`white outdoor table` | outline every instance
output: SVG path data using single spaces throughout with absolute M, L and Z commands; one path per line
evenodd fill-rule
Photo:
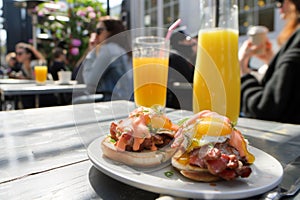
M 135 107 L 133 102 L 125 101 L 94 103 L 52 107 L 0 112 L 0 199 L 103 199 L 107 200 L 116 199 L 135 199 L 152 200 L 158 197 L 157 193 L 139 189 L 118 181 L 97 170 L 92 164 L 88 158 L 86 147 L 95 139 L 109 132 L 110 123 L 126 117 Z M 251 145 L 264 151 L 276 158 L 284 166 L 300 155 L 300 126 L 245 118 L 239 118 L 238 127 L 249 141 Z M 174 121 L 192 115 L 190 111 L 167 109 L 167 115 Z M 299 194 L 288 199 L 300 199 Z M 256 199 L 260 196 L 256 196 L 248 199 Z
M 8 97 L 13 97 L 14 100 L 22 96 L 29 95 L 35 95 L 35 108 L 39 107 L 39 96 L 43 94 L 56 94 L 67 93 L 74 94 L 82 92 L 84 92 L 86 88 L 86 84 L 69 84 L 65 85 L 57 84 L 53 82 L 47 82 L 47 84 L 42 86 L 39 86 L 34 83 L 26 83 L 4 84 L 0 84 L 1 104 L 4 105 L 7 98 Z

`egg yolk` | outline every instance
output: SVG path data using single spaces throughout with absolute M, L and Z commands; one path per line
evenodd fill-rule
M 196 122 L 193 139 L 192 139 L 190 144 L 187 150 L 189 152 L 195 148 L 209 142 L 219 142 L 224 140 L 227 138 L 229 138 L 233 130 L 230 124 L 223 120 L 218 118 L 208 117 L 204 118 L 202 118 L 198 121 Z
M 170 130 L 177 131 L 179 127 L 178 125 L 172 123 L 171 120 L 164 116 L 152 116 L 150 120 L 150 117 L 149 120 L 147 124 L 151 124 L 152 128 L 164 128 Z
M 207 117 L 200 120 L 196 126 L 194 138 L 201 139 L 203 135 L 212 136 L 216 136 L 214 137 L 230 135 L 232 131 L 232 129 L 231 125 L 224 121 L 218 118 Z
M 162 128 L 166 125 L 167 121 L 166 119 L 160 116 L 153 116 L 152 118 L 151 116 L 150 123 L 153 128 Z

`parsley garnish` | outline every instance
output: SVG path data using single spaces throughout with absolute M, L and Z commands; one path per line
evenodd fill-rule
M 165 176 L 169 178 L 173 176 L 174 174 L 174 172 L 172 171 L 167 171 L 163 174 L 165 174 Z
M 233 129 L 237 124 L 237 122 L 230 122 L 230 123 Z
M 110 141 L 111 143 L 115 144 L 116 142 L 116 140 L 111 138 Z
M 210 149 L 214 148 L 214 145 L 211 143 L 209 143 L 208 146 Z
M 182 119 L 176 124 L 180 126 L 189 119 L 188 117 L 183 119 Z
M 156 114 L 161 115 L 164 113 L 164 107 L 163 107 L 159 105 L 153 105 L 151 108 Z

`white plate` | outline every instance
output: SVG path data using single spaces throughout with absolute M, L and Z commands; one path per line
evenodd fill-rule
M 168 164 L 165 164 L 157 168 L 141 170 L 132 168 L 128 166 L 111 160 L 102 156 L 102 151 L 100 146 L 101 142 L 104 137 L 100 137 L 91 143 L 88 148 L 88 156 L 96 168 L 111 177 L 126 184 L 155 193 L 166 194 L 180 197 L 204 199 L 236 199 L 249 197 L 261 194 L 273 188 L 279 184 L 282 178 L 283 173 L 283 169 L 280 163 L 274 158 L 268 154 L 256 148 L 250 146 L 249 150 L 255 155 L 256 159 L 252 167 L 252 174 L 247 178 L 243 178 L 232 181 L 223 181 L 212 183 L 204 183 L 191 181 L 185 178 Z M 173 171 L 174 175 L 169 178 L 165 176 L 164 172 Z

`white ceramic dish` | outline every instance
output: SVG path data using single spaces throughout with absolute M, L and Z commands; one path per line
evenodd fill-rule
M 261 194 L 273 188 L 279 184 L 282 178 L 283 173 L 283 169 L 280 163 L 274 158 L 268 154 L 256 148 L 250 146 L 249 149 L 256 157 L 255 163 L 251 166 L 252 170 L 252 173 L 249 178 L 238 179 L 233 181 L 223 181 L 212 183 L 207 183 L 195 182 L 185 178 L 167 163 L 155 168 L 149 169 L 135 169 L 102 156 L 102 151 L 100 145 L 101 142 L 104 137 L 100 137 L 92 142 L 88 147 L 88 156 L 96 168 L 111 177 L 126 184 L 142 189 L 156 193 L 165 194 L 181 197 L 200 199 L 236 199 L 245 198 Z M 175 173 L 169 178 L 164 174 L 169 171 L 173 171 Z

